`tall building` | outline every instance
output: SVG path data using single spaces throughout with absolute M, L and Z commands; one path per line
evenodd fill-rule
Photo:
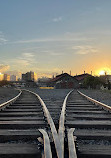
M 34 81 L 37 81 L 37 75 L 34 71 Z
M 25 81 L 37 81 L 37 74 L 34 72 L 30 71 L 30 72 L 25 73 L 27 74 L 22 74 L 22 80 Z
M 13 75 L 10 76 L 10 81 L 17 81 L 17 76 Z
M 4 80 L 9 81 L 10 81 L 10 75 L 6 74 L 4 74 Z
M 4 80 L 4 74 L 0 73 L 0 81 Z

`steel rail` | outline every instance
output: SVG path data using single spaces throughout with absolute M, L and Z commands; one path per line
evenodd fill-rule
M 68 140 L 69 154 L 69 158 L 77 158 L 76 150 L 75 143 L 74 143 L 76 139 L 75 135 L 74 137 L 73 135 L 73 131 L 74 133 L 75 128 L 71 128 L 70 130 L 69 128 L 68 135 Z
M 67 100 L 69 96 L 73 91 L 72 89 L 66 96 L 64 100 L 61 113 L 59 121 L 59 130 L 58 130 L 60 142 L 61 142 L 63 155 L 64 155 L 64 139 L 65 133 L 64 135 L 65 128 L 64 124 L 65 120 L 65 116 L 66 106 Z
M 60 140 L 60 138 L 57 133 L 57 131 L 52 118 L 44 102 L 39 95 L 29 90 L 25 89 L 22 89 L 29 92 L 35 95 L 35 97 L 36 95 L 39 100 L 43 108 L 44 112 L 44 114 L 46 117 L 51 130 L 53 139 L 54 141 L 57 154 L 58 158 L 64 158 L 63 155 L 62 148 Z
M 44 154 L 45 158 L 52 158 L 52 154 L 51 150 L 50 141 L 47 133 L 44 129 L 40 129 L 38 130 L 42 133 L 44 141 Z
M 91 97 L 88 96 L 84 94 L 78 90 L 77 90 L 79 94 L 80 94 L 86 98 L 88 100 L 95 104 L 100 106 L 105 110 L 111 112 L 111 107 L 107 105 L 96 100 L 91 98 Z
M 1 104 L 0 105 L 0 110 L 3 109 L 8 105 L 9 105 L 14 102 L 18 99 L 22 92 L 23 91 L 19 90 L 20 93 L 15 97 Z

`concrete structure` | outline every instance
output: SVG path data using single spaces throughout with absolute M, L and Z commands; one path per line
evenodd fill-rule
M 37 88 L 38 87 L 36 83 L 37 82 L 32 81 L 28 81 L 25 83 L 25 87 L 33 88 Z
M 54 78 L 50 80 L 47 84 L 48 86 L 52 86 L 56 88 L 78 88 L 79 86 L 78 81 L 73 77 L 66 73 L 64 73 L 59 75 L 58 75 Z
M 25 84 L 27 84 L 23 81 L 9 81 L 10 85 L 18 88 L 25 87 Z
M 17 81 L 17 76 L 13 75 L 10 76 L 10 81 Z
M 38 78 L 38 82 L 37 83 L 39 87 L 47 87 L 47 82 L 51 80 L 51 78 L 43 77 L 42 78 Z
M 27 74 L 22 74 L 22 80 L 25 81 L 37 81 L 37 74 L 34 72 L 30 71 L 30 72 L 25 73 Z
M 37 85 L 34 81 L 33 81 L 9 81 L 10 85 L 18 88 L 27 87 L 33 88 L 38 86 Z
M 10 81 L 10 75 L 6 74 L 4 74 L 4 80 L 6 81 Z
M 0 81 L 4 80 L 4 74 L 1 74 L 0 72 Z

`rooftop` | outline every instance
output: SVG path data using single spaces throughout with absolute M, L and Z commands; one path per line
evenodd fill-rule
M 73 77 L 75 78 L 79 81 L 83 80 L 84 79 L 89 76 L 92 76 L 90 74 L 86 73 L 85 74 L 77 75 Z

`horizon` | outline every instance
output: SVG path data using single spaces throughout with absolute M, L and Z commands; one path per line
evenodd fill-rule
M 103 71 L 100 71 L 98 75 L 93 75 L 91 70 L 91 73 L 88 73 L 84 71 L 85 72 L 81 73 L 77 74 L 77 73 L 73 75 L 72 74 L 71 70 L 69 73 L 67 72 L 63 72 L 63 70 L 60 74 L 58 73 L 54 74 L 51 76 L 42 76 L 38 77 L 37 73 L 36 76 L 37 74 L 37 80 L 40 79 L 45 78 L 49 79 L 48 78 L 52 79 L 50 78 L 54 78 L 58 76 L 58 75 L 67 74 L 68 74 L 73 77 L 74 77 L 86 74 L 96 77 L 107 76 L 105 75 L 110 76 L 111 76 L 111 75 L 107 73 L 108 72 L 101 70 Z M 21 76 L 18 76 L 13 74 L 5 73 L 1 73 L 0 71 L 0 77 L 4 77 L 2 76 L 7 75 L 11 77 L 13 76 L 18 77 L 15 79 L 19 80 L 20 79 L 21 80 L 22 79 L 22 75 L 28 73 L 28 72 L 32 72 L 34 71 L 29 71 L 25 73 L 21 73 Z M 0 81 L 5 80 L 3 79 L 1 80 Z
M 110 8 L 111 4 L 110 0 L 105 1 L 103 0 L 95 0 L 91 1 L 87 0 L 72 0 L 68 1 L 64 0 L 51 1 L 51 0 L 44 1 L 38 0 L 39 1 L 33 0 L 21 0 L 17 1 L 9 0 L 11 1 L 3 0 L 5 1 L 0 0 L 0 17 L 1 21 L 0 30 L 0 71 L 2 73 L 13 74 L 18 76 L 31 70 L 37 73 L 38 77 L 42 77 L 44 76 L 48 77 L 54 75 L 59 74 L 63 71 L 67 73 L 72 72 L 73 76 L 77 74 L 81 74 L 85 71 L 90 74 L 92 70 L 94 76 L 95 75 L 105 74 L 103 73 L 111 74 L 111 47 L 110 43 L 111 39 L 111 22 L 110 18 L 111 12 Z

